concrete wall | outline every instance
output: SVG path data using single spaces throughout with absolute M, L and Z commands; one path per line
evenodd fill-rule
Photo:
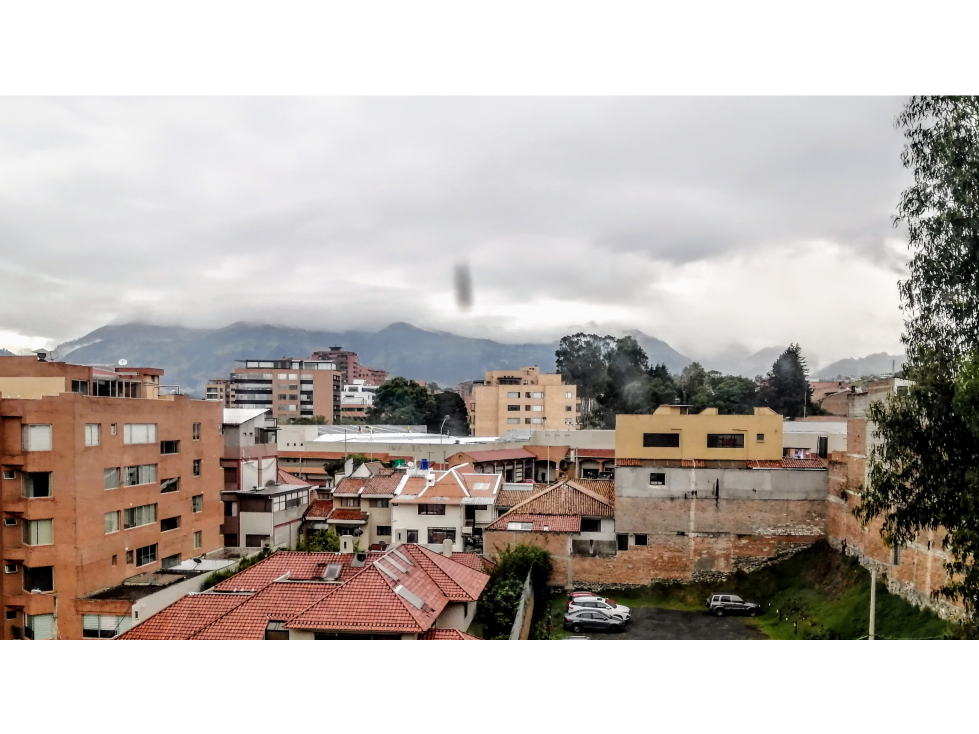
M 699 469 L 654 467 L 618 467 L 615 472 L 617 498 L 657 499 L 690 499 L 694 498 L 752 500 L 823 500 L 827 493 L 827 472 L 823 470 L 751 469 Z M 665 486 L 649 484 L 652 473 L 665 474 Z M 626 514 L 619 508 L 616 513 L 621 517 Z
M 418 504 L 391 504 L 392 543 L 408 542 L 405 531 L 409 529 L 418 530 L 418 542 L 438 552 L 441 552 L 441 544 L 428 546 L 428 528 L 447 528 L 454 527 L 456 531 L 456 538 L 453 547 L 453 552 L 463 552 L 462 530 L 463 526 L 463 511 L 461 505 L 446 505 L 446 515 L 419 515 L 417 511 Z
M 435 622 L 434 627 L 441 629 L 455 629 L 466 632 L 474 619 L 477 603 L 475 602 L 464 603 L 458 602 L 449 602 L 440 614 Z

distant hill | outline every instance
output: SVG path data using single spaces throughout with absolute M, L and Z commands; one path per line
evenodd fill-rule
M 633 336 L 646 353 L 651 366 L 658 364 L 664 364 L 673 373 L 679 373 L 686 365 L 690 364 L 692 360 L 676 351 L 667 343 L 654 337 L 649 336 L 637 330 L 625 331 L 626 335 Z
M 0 356 L 15 356 L 14 354 L 5 349 L 0 348 Z
M 235 366 L 235 360 L 309 356 L 313 351 L 338 345 L 358 353 L 363 364 L 388 370 L 391 374 L 432 381 L 450 386 L 466 380 L 482 379 L 486 370 L 539 365 L 543 371 L 555 371 L 555 344 L 506 344 L 487 339 L 473 339 L 442 332 L 422 330 L 405 323 L 395 323 L 377 332 L 332 332 L 307 330 L 261 324 L 236 323 L 219 329 L 200 329 L 133 323 L 103 327 L 56 348 L 57 358 L 84 364 L 114 364 L 125 358 L 130 365 L 160 367 L 165 370 L 165 383 L 180 384 L 185 391 L 200 395 L 207 380 L 226 376 Z
M 906 359 L 904 355 L 895 355 L 882 352 L 869 355 L 862 358 L 849 358 L 836 361 L 819 370 L 818 375 L 819 379 L 828 380 L 847 378 L 857 378 L 874 375 L 889 374 L 902 368 Z

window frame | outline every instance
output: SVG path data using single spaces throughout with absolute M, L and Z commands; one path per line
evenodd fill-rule
M 667 476 L 665 472 L 650 472 L 649 477 L 649 486 L 666 486 Z M 655 477 L 661 478 L 661 481 L 654 480 L 654 476 Z
M 446 507 L 444 504 L 434 503 L 419 503 L 417 506 L 417 515 L 434 516 L 444 516 L 446 513 Z M 431 510 L 431 508 L 437 508 L 437 510 Z
M 743 449 L 745 446 L 745 433 L 708 433 L 706 448 L 711 449 Z M 730 441 L 731 445 L 727 445 Z
M 135 550 L 135 565 L 138 567 L 149 565 L 157 561 L 158 549 L 158 544 L 155 543 Z M 140 553 L 143 552 L 143 562 L 140 564 Z M 147 561 L 147 556 L 152 556 L 148 559 Z
M 203 508 L 203 499 L 205 495 L 201 494 L 191 496 L 192 508 L 192 514 L 202 513 Z
M 155 444 L 157 441 L 157 429 L 158 427 L 156 423 L 123 423 L 123 441 L 124 445 L 142 445 Z
M 53 424 L 39 424 L 23 424 L 22 429 L 22 449 L 25 453 L 30 452 L 45 452 L 53 450 Z
M 104 513 L 104 535 L 114 534 L 121 530 L 121 511 L 118 510 Z M 114 516 L 115 520 L 114 521 L 115 529 L 107 529 L 110 524 L 108 521 L 110 516 Z
M 680 432 L 643 432 L 642 444 L 643 448 L 680 448 Z
M 84 445 L 87 447 L 101 446 L 101 423 L 86 423 L 84 427 L 84 438 L 85 440 Z

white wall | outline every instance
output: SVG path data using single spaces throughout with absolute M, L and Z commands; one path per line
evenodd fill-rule
M 456 539 L 452 550 L 462 552 L 463 548 L 462 530 L 464 514 L 461 505 L 446 505 L 446 515 L 418 515 L 416 504 L 391 504 L 392 544 L 407 542 L 406 529 L 418 529 L 418 542 L 423 545 L 427 545 L 428 529 L 432 527 L 454 527 L 456 531 Z M 431 545 L 432 550 L 442 551 L 440 546 Z

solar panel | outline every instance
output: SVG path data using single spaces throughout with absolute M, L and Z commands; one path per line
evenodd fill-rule
M 395 571 L 390 569 L 379 561 L 375 561 L 374 564 L 376 568 L 384 573 L 392 579 L 396 581 L 399 577 Z
M 413 606 L 418 609 L 423 609 L 424 604 L 420 598 L 412 592 L 402 585 L 398 585 L 394 590 L 399 595 L 407 601 Z
M 395 555 L 402 560 L 409 566 L 413 565 L 412 561 L 404 554 L 397 549 L 392 550 L 392 554 Z

